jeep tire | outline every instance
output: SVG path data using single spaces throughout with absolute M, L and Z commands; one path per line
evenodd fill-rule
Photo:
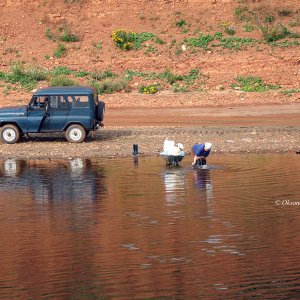
M 96 118 L 98 122 L 102 122 L 104 118 L 105 112 L 105 103 L 103 101 L 99 101 L 99 102 L 96 109 Z
M 80 143 L 84 141 L 86 137 L 86 131 L 82 126 L 78 124 L 74 124 L 74 125 L 69 126 L 66 131 L 66 138 L 69 142 L 74 143 Z
M 17 126 L 10 124 L 6 124 L 8 125 L 4 125 L 1 130 L 1 138 L 2 142 L 8 144 L 12 144 L 17 143 L 20 138 L 20 132 Z

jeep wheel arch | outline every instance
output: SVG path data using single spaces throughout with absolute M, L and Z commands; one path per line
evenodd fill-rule
M 105 103 L 103 101 L 99 101 L 99 102 L 96 108 L 96 117 L 97 121 L 102 122 L 104 118 L 105 112 Z
M 20 132 L 19 128 L 15 125 L 11 124 L 5 124 L 1 129 L 1 141 L 7 144 L 13 144 L 18 142 L 20 138 Z

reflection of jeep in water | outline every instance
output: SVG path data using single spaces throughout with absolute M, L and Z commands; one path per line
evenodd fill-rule
M 86 136 L 90 131 L 97 130 L 99 126 L 103 126 L 102 122 L 104 118 L 105 107 L 105 103 L 98 100 L 98 95 L 95 89 L 91 87 L 50 87 L 40 89 L 34 93 L 31 100 L 27 106 L 20 107 L 0 108 L 0 115 L 1 139 L 4 143 L 12 144 L 18 142 L 20 136 L 31 133 L 65 132 L 66 139 L 70 142 L 79 143 L 85 140 Z

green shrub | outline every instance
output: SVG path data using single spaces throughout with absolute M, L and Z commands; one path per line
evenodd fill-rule
M 252 32 L 254 30 L 254 26 L 252 24 L 248 23 L 247 23 L 242 27 L 244 28 L 242 28 L 244 32 Z
M 100 81 L 107 78 L 117 78 L 119 75 L 115 73 L 110 70 L 103 70 L 105 71 L 98 72 L 94 72 L 90 74 L 93 79 L 96 80 Z
M 73 71 L 67 67 L 65 66 L 57 66 L 55 67 L 50 71 L 52 75 L 69 75 L 73 73 Z
M 183 79 L 182 76 L 178 75 L 172 73 L 168 67 L 164 72 L 159 75 L 159 78 L 164 80 L 165 81 L 170 84 L 172 84 L 179 80 L 182 80 Z
M 85 77 L 91 74 L 87 71 L 81 70 L 83 71 L 79 71 L 75 73 L 75 76 L 80 78 Z
M 176 22 L 176 27 L 183 27 L 187 25 L 186 21 L 183 19 L 179 20 Z
M 222 37 L 218 39 L 219 43 L 220 44 L 214 44 L 212 45 L 216 47 L 220 46 L 225 49 L 237 50 L 241 50 L 242 49 L 246 46 L 249 45 L 253 45 L 258 43 L 260 42 L 256 40 L 251 38 L 230 37 L 227 37 L 225 38 Z
M 272 89 L 276 89 L 280 88 L 278 86 L 270 85 L 265 84 L 261 78 L 259 77 L 249 76 L 245 77 L 241 76 L 236 77 L 236 81 L 239 83 L 232 86 L 241 88 L 239 89 L 245 92 L 263 92 Z
M 135 33 L 131 31 L 128 32 L 124 30 L 115 30 L 117 31 L 113 31 L 112 38 L 116 45 L 118 47 L 123 50 L 127 51 L 133 49 L 137 50 L 141 48 L 142 43 L 149 40 L 153 40 L 154 36 L 153 33 L 144 32 L 140 33 Z
M 69 29 L 65 29 L 62 35 L 59 36 L 59 40 L 65 42 L 77 42 L 79 41 L 79 37 L 78 37 L 74 34 L 71 33 Z
M 49 85 L 52 86 L 73 86 L 78 85 L 75 81 L 63 75 L 57 75 L 59 76 L 54 76 L 50 78 Z
M 19 83 L 20 85 L 28 90 L 35 88 L 38 81 L 43 81 L 47 79 L 47 73 L 44 69 L 35 67 L 26 70 L 22 64 L 18 63 L 17 64 L 13 64 L 11 67 L 11 72 L 9 73 L 5 73 L 1 72 L 0 75 L 0 80 L 2 80 L 8 83 L 14 84 Z
M 67 52 L 67 50 L 66 46 L 62 44 L 58 44 L 57 48 L 54 52 L 54 57 L 59 58 L 64 57 L 62 56 L 66 56 Z
M 271 15 L 267 15 L 265 18 L 265 22 L 269 23 L 273 23 L 275 21 L 275 17 Z
M 98 93 L 101 94 L 110 94 L 115 92 L 119 92 L 123 90 L 128 87 L 128 80 L 124 78 L 118 80 L 106 79 L 100 82 L 94 80 L 89 83 L 91 86 L 95 87 Z
M 293 38 L 299 38 L 299 35 L 294 33 L 290 31 L 284 26 L 281 23 L 280 25 L 272 26 L 262 26 L 260 27 L 263 37 L 264 38 L 266 42 L 271 43 L 281 39 L 288 38 L 286 37 Z
M 140 93 L 145 94 L 153 94 L 157 93 L 160 89 L 161 88 L 160 84 L 152 84 L 150 85 L 144 85 L 140 86 L 139 91 Z
M 235 7 L 234 14 L 240 21 L 250 21 L 251 19 L 251 15 L 250 17 L 251 12 L 250 12 L 248 7 L 247 6 L 243 6 L 241 5 L 236 8 Z
M 196 38 L 192 37 L 184 40 L 185 42 L 188 46 L 199 47 L 205 49 L 207 49 L 209 43 L 214 40 L 214 37 L 209 34 L 205 35 L 200 35 L 200 36 Z
M 78 42 L 80 39 L 76 35 L 71 33 L 71 30 L 67 27 L 63 27 L 65 28 L 60 28 L 55 32 L 51 32 L 53 31 L 49 28 L 47 29 L 45 34 L 48 39 L 54 41 L 73 42 Z

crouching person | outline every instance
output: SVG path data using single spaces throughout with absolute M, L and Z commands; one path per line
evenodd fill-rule
M 209 155 L 212 147 L 212 144 L 209 142 L 204 142 L 206 143 L 202 143 L 194 144 L 191 150 L 193 157 L 194 155 L 193 159 L 192 166 L 198 165 L 203 166 L 201 165 L 206 165 L 206 159 Z

